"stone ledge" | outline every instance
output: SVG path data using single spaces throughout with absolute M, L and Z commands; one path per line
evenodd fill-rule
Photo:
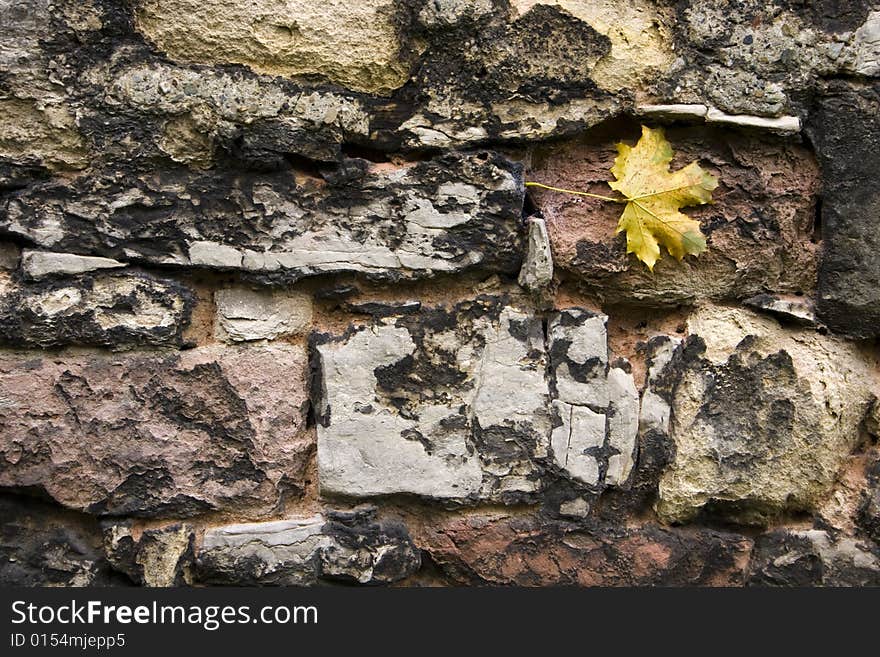
M 21 256 L 21 265 L 24 275 L 33 280 L 37 280 L 51 276 L 63 276 L 80 274 L 98 270 L 124 268 L 126 264 L 113 259 L 96 257 L 82 256 L 76 254 L 35 251 L 25 249 Z
M 713 107 L 701 104 L 658 104 L 656 105 L 639 105 L 635 111 L 638 116 L 674 121 L 689 121 L 704 122 L 708 124 L 721 124 L 731 126 L 753 128 L 783 135 L 794 135 L 801 132 L 801 122 L 798 116 L 787 116 L 767 117 L 742 114 L 728 114 Z

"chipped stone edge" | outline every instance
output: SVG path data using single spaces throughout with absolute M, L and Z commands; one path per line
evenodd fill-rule
M 737 114 L 727 114 L 713 107 L 700 104 L 647 104 L 637 106 L 637 115 L 644 117 L 669 120 L 696 121 L 702 121 L 710 125 L 724 125 L 753 128 L 767 131 L 783 135 L 793 135 L 801 132 L 801 119 L 796 116 L 783 116 L 772 118 L 751 115 Z
M 52 252 L 26 249 L 21 252 L 20 265 L 25 276 L 32 280 L 38 280 L 52 276 L 64 276 L 80 274 L 98 270 L 126 268 L 128 264 L 114 259 L 94 256 L 84 256 L 70 253 Z
M 554 270 L 550 240 L 545 221 L 539 217 L 530 217 L 529 221 L 527 241 L 527 251 L 518 278 L 519 285 L 530 291 L 539 291 L 547 287 L 552 283 Z

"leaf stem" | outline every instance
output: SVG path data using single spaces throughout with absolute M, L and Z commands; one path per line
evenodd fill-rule
M 535 182 L 526 181 L 524 186 L 536 187 L 559 192 L 582 196 L 619 203 L 623 203 L 627 202 L 626 199 L 621 199 L 595 194 L 554 187 Z
M 684 185 L 678 187 L 669 189 L 640 195 L 629 198 L 629 201 L 636 201 L 642 199 L 665 194 L 690 188 L 696 185 Z

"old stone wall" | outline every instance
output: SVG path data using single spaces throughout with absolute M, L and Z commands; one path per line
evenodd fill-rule
M 880 585 L 880 5 L 866 0 L 361 0 L 0 0 L 0 584 L 42 585 L 364 584 L 371 585 Z M 651 272 L 626 251 L 615 204 L 524 186 L 525 180 L 605 195 L 616 142 L 637 140 L 641 125 L 663 127 L 675 150 L 674 168 L 695 160 L 721 181 L 710 204 L 688 210 L 709 239 L 707 252 L 680 262 L 666 255 Z

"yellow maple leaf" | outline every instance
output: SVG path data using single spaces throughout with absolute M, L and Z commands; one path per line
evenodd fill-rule
M 668 170 L 674 153 L 661 128 L 653 129 L 643 126 L 641 139 L 632 147 L 623 143 L 617 145 L 618 155 L 611 170 L 615 180 L 608 183 L 611 188 L 621 193 L 624 198 L 620 199 L 550 187 L 537 183 L 525 184 L 626 204 L 615 233 L 627 232 L 627 253 L 633 253 L 652 270 L 660 255 L 660 245 L 664 246 L 670 254 L 680 260 L 687 254 L 697 255 L 706 249 L 706 240 L 700 229 L 699 222 L 680 212 L 682 207 L 709 203 L 712 191 L 718 186 L 718 180 L 694 162 L 675 172 Z
M 633 253 L 652 270 L 660 254 L 660 244 L 664 246 L 670 254 L 680 260 L 687 254 L 698 254 L 706 249 L 706 241 L 698 222 L 678 211 L 683 207 L 708 203 L 711 199 L 711 194 L 718 184 L 717 178 L 703 170 L 695 161 L 675 172 L 668 170 L 674 152 L 661 129 L 651 129 L 643 126 L 641 138 L 633 148 L 623 143 L 617 144 L 618 154 L 611 171 L 616 179 L 608 184 L 626 198 L 626 206 L 618 224 L 617 233 L 625 231 L 627 236 L 627 253 Z

